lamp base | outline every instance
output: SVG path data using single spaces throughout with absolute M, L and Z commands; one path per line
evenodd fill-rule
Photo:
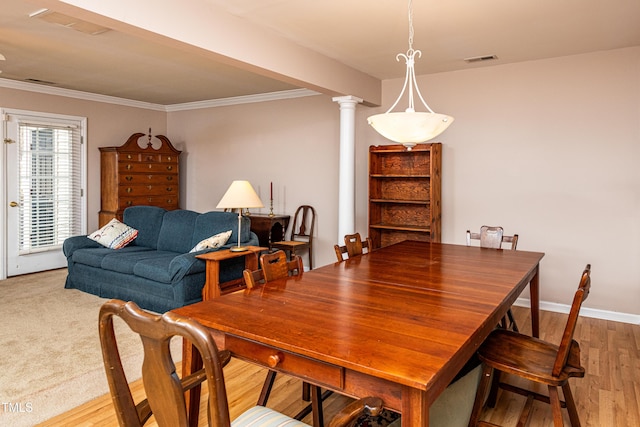
M 231 247 L 230 250 L 232 252 L 242 252 L 250 250 L 247 248 L 249 247 L 245 247 L 233 246 L 235 247 Z

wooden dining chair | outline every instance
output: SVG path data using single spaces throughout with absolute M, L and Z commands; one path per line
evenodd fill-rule
M 584 377 L 585 370 L 580 363 L 580 347 L 573 337 L 582 304 L 589 294 L 591 282 L 590 276 L 591 266 L 587 264 L 582 274 L 578 288 L 575 294 L 566 325 L 559 346 L 536 338 L 505 329 L 495 329 L 478 349 L 478 355 L 483 364 L 482 378 L 478 388 L 469 426 L 486 425 L 479 418 L 486 392 L 490 382 L 493 370 L 494 376 L 486 405 L 495 407 L 498 387 L 527 397 L 518 425 L 526 425 L 534 400 L 551 403 L 554 426 L 564 426 L 561 408 L 566 406 L 572 426 L 580 426 L 579 418 L 568 380 L 572 377 Z M 500 381 L 501 373 L 507 373 L 540 384 L 547 385 L 548 397 L 533 390 Z M 558 387 L 562 388 L 564 401 L 560 400 Z
M 219 351 L 211 334 L 206 328 L 194 320 L 169 312 L 159 315 L 149 313 L 141 309 L 133 302 L 110 300 L 101 307 L 99 315 L 99 332 L 105 370 L 119 425 L 123 427 L 142 427 L 153 414 L 159 427 L 187 427 L 189 422 L 185 401 L 184 392 L 192 389 L 206 380 L 208 388 L 208 422 L 210 426 L 230 426 L 230 416 L 223 372 L 223 367 L 230 361 L 230 352 Z M 142 366 L 142 378 L 147 398 L 136 405 L 132 397 L 119 354 L 113 323 L 113 316 L 121 318 L 131 329 L 141 337 L 144 351 L 144 358 Z M 176 368 L 171 356 L 170 342 L 173 337 L 181 337 L 191 342 L 202 356 L 203 368 L 181 380 L 176 373 Z M 281 413 L 263 406 L 256 406 L 241 414 L 233 423 L 234 427 L 274 425 L 308 426 Z M 355 401 L 341 410 L 332 420 L 330 425 L 335 427 L 346 426 L 363 413 L 375 415 L 382 410 L 382 402 L 379 398 L 369 397 Z
M 496 226 L 482 226 L 479 233 L 472 232 L 467 229 L 466 238 L 467 246 L 471 246 L 473 240 L 478 240 L 482 248 L 502 249 L 502 242 L 510 243 L 510 250 L 516 250 L 518 239 L 518 233 L 511 236 L 505 235 L 502 227 Z M 512 312 L 511 308 L 509 308 L 506 315 L 501 322 L 502 326 L 507 329 L 511 329 L 518 333 L 519 330 Z
M 252 271 L 248 269 L 243 270 L 243 275 L 247 288 L 254 288 L 257 284 L 271 281 L 289 276 L 301 276 L 304 272 L 302 259 L 299 255 L 294 255 L 291 260 L 287 260 L 284 251 L 280 250 L 270 253 L 261 255 L 260 260 L 261 269 Z
M 346 254 L 348 258 L 370 252 L 372 249 L 372 240 L 367 236 L 363 242 L 359 233 L 347 234 L 344 238 L 345 246 L 334 245 L 334 248 L 338 262 L 341 262 L 345 260 L 344 255 Z M 364 252 L 365 248 L 367 252 Z
M 300 205 L 295 212 L 290 237 L 290 239 L 271 243 L 271 248 L 286 251 L 292 257 L 307 249 L 309 258 L 309 269 L 313 269 L 313 235 L 315 227 L 315 223 L 316 213 L 314 207 L 307 205 Z
M 291 260 L 288 261 L 286 255 L 282 249 L 274 252 L 261 255 L 260 260 L 260 265 L 261 269 L 254 271 L 247 269 L 243 270 L 243 275 L 247 288 L 251 289 L 261 282 L 267 283 L 272 281 L 290 276 L 296 276 L 300 277 L 304 272 L 301 256 L 293 255 Z M 311 400 L 311 405 L 303 409 L 295 418 L 301 418 L 305 416 L 312 410 L 314 416 L 318 421 L 319 425 L 323 425 L 323 417 L 322 402 L 329 394 L 328 392 L 323 396 L 320 388 L 303 381 L 303 400 L 307 401 Z M 273 370 L 269 370 L 258 399 L 258 405 L 266 405 L 276 378 L 277 371 Z

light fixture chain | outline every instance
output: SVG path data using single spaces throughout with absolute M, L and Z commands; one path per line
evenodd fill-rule
M 409 36 L 408 43 L 409 41 L 409 46 L 408 57 L 413 50 L 413 48 L 414 28 L 413 27 L 413 10 L 412 5 L 413 1 L 409 0 L 408 10 L 409 30 Z

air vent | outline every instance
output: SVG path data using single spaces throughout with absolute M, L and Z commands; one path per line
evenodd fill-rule
M 66 15 L 46 9 L 42 9 L 28 15 L 32 18 L 37 18 L 49 23 L 57 24 L 90 35 L 96 35 L 104 33 L 111 29 L 104 27 L 85 21 Z
M 482 56 L 470 57 L 464 59 L 465 62 L 470 63 L 482 62 L 487 61 L 496 60 L 498 59 L 497 55 L 486 55 Z

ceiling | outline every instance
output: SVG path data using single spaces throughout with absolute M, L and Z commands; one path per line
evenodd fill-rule
M 162 105 L 169 105 L 274 92 L 302 88 L 306 85 L 276 74 L 255 73 L 255 69 L 236 63 L 217 61 L 210 56 L 168 42 L 166 37 L 143 37 L 133 29 L 111 29 L 96 35 L 86 33 L 94 31 L 85 20 L 69 26 L 49 22 L 42 17 L 28 17 L 48 3 L 35 0 L 4 0 L 0 15 L 0 52 L 6 59 L 0 61 L 0 78 L 41 84 Z M 413 18 L 415 30 L 413 48 L 422 50 L 422 57 L 415 62 L 418 75 L 533 60 L 640 45 L 640 0 L 536 0 L 520 1 L 498 0 L 449 0 L 445 1 L 415 1 Z M 408 23 L 407 2 L 401 0 L 193 0 L 180 6 L 200 4 L 203 13 L 227 14 L 270 33 L 380 80 L 404 77 L 405 66 L 394 57 L 408 50 Z M 464 58 L 495 55 L 498 59 L 468 63 Z

